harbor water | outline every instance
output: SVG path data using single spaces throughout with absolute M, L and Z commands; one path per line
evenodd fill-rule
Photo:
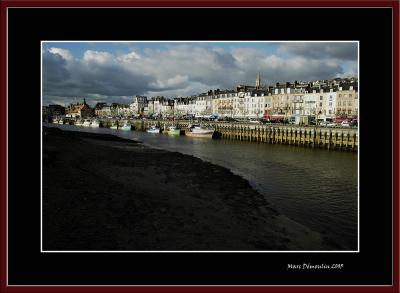
M 174 151 L 194 156 L 229 169 L 234 173 L 246 178 L 256 190 L 263 194 L 275 209 L 293 220 L 322 234 L 339 250 L 357 250 L 358 228 L 358 158 L 357 153 L 349 152 L 332 151 L 284 145 L 210 139 L 147 133 L 138 131 L 124 131 L 105 128 L 90 128 L 43 123 L 44 126 L 57 127 L 66 130 L 113 134 L 121 137 L 140 141 L 151 147 Z M 221 182 L 222 186 L 230 182 Z

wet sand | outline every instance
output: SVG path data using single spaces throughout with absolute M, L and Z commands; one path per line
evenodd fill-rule
M 233 251 L 288 250 L 337 250 L 319 234 L 289 219 L 272 208 L 262 195 L 253 189 L 246 180 L 227 169 L 188 155 L 146 147 L 139 143 L 109 135 L 67 131 L 43 127 L 43 250 L 135 250 L 201 251 L 229 250 Z

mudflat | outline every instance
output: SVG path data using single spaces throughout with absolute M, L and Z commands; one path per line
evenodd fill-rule
M 261 194 L 254 190 L 246 180 L 227 169 L 188 155 L 146 147 L 140 143 L 110 135 L 65 131 L 55 128 L 43 127 L 43 250 L 75 250 L 91 251 L 95 250 L 144 251 L 210 251 L 311 250 L 335 250 L 324 237 L 278 213 Z

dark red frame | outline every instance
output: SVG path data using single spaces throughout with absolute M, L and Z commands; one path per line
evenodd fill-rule
M 282 0 L 278 1 L 274 0 L 220 0 L 216 1 L 208 0 L 146 0 L 87 0 L 83 1 L 77 0 L 58 1 L 46 0 L 37 1 L 33 0 L 28 1 L 8 0 L 1 2 L 1 100 L 0 119 L 1 141 L 1 167 L 0 171 L 1 175 L 0 228 L 0 277 L 0 292 L 323 292 L 400 292 L 399 281 L 399 154 L 399 25 L 399 1 L 377 0 L 331 0 L 324 1 L 318 0 Z M 366 286 L 339 286 L 335 287 L 321 286 L 207 286 L 170 286 L 166 287 L 156 286 L 51 286 L 7 286 L 7 196 L 7 115 L 7 23 L 6 12 L 8 7 L 391 7 L 393 11 L 393 111 L 393 145 L 394 149 L 393 156 L 393 232 L 393 286 L 372 287 Z

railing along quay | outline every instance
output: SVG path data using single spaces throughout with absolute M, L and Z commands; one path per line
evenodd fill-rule
M 206 128 L 214 128 L 220 138 L 230 140 L 246 141 L 251 142 L 275 144 L 283 144 L 297 146 L 316 148 L 321 148 L 331 150 L 339 150 L 358 151 L 358 128 L 332 128 L 309 126 L 279 125 L 272 125 L 245 123 L 209 122 L 201 122 L 202 126 Z M 156 125 L 163 129 L 165 129 L 172 125 L 185 130 L 192 122 L 185 120 L 170 121 L 162 120 L 130 120 L 135 129 L 144 131 L 151 126 Z M 106 127 L 113 122 L 101 120 L 103 124 Z

